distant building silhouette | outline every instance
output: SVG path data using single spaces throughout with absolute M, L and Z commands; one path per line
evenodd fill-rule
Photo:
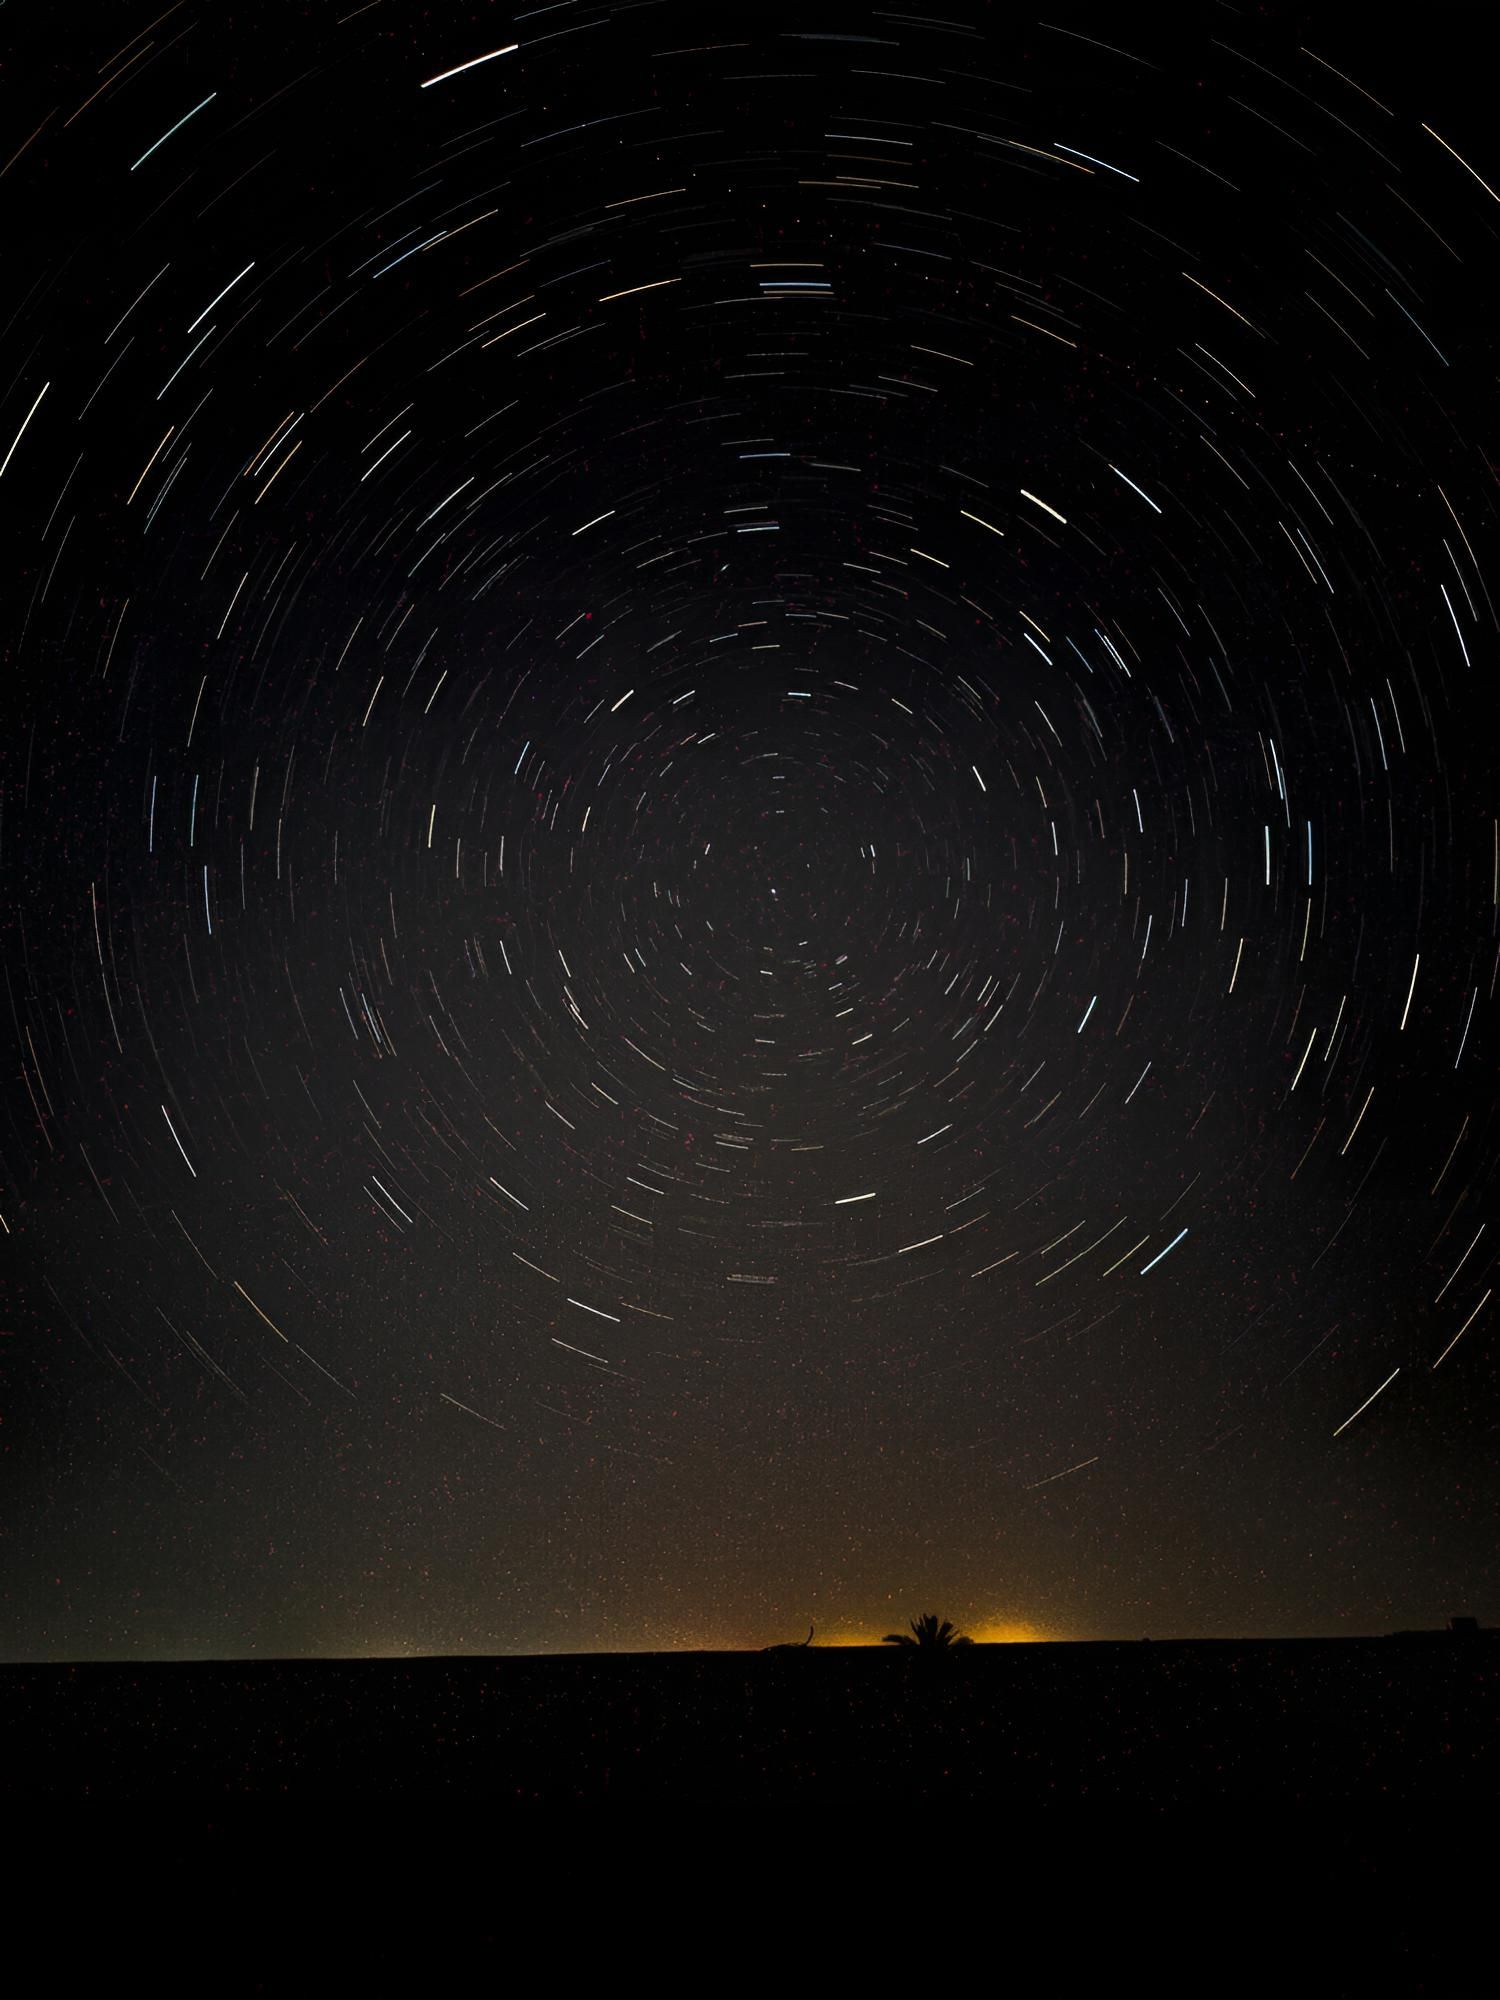
M 1429 1628 L 1398 1631 L 1388 1636 L 1406 1639 L 1446 1637 L 1468 1639 L 1483 1637 L 1492 1639 L 1500 1638 L 1500 1627 L 1483 1627 L 1476 1616 L 1464 1614 L 1449 1615 L 1445 1631 Z

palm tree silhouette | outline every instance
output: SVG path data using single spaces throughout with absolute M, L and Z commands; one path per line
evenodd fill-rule
M 928 1613 L 910 1622 L 910 1634 L 894 1633 L 885 1635 L 882 1642 L 910 1649 L 921 1656 L 931 1656 L 970 1646 L 974 1643 L 968 1636 L 960 1634 L 948 1619 L 940 1621 L 937 1614 Z

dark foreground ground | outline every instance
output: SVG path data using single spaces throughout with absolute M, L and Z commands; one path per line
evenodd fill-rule
M 11 1798 L 464 1797 L 525 1800 L 628 1799 L 728 1801 L 953 1797 L 1093 1799 L 1478 1799 L 1500 1794 L 1500 1639 L 1429 1637 L 1354 1641 L 1118 1643 L 975 1648 L 927 1676 L 892 1650 L 815 1650 L 797 1655 L 689 1654 L 389 1661 L 0 1667 L 6 1733 L 0 1793 Z

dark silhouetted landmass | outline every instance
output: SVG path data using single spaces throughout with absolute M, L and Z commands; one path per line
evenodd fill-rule
M 732 1802 L 949 1797 L 1187 1799 L 1469 1799 L 1495 1796 L 1499 1784 L 1500 1644 L 1424 1634 L 1352 1641 L 1098 1643 L 967 1647 L 935 1678 L 911 1675 L 897 1651 L 811 1647 L 796 1675 L 765 1674 L 761 1656 L 729 1653 L 349 1662 L 24 1666 L 0 1669 L 9 1733 L 0 1788 L 9 1798 L 482 1797 L 503 1800 L 651 1799 Z

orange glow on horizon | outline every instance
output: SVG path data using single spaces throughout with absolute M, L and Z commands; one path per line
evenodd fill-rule
M 1025 1620 L 997 1617 L 962 1628 L 978 1644 L 1013 1644 L 1042 1643 L 1057 1636 Z
M 1056 1639 L 1059 1635 L 1025 1619 L 999 1614 L 974 1621 L 952 1619 L 960 1634 L 969 1636 L 977 1645 L 1044 1643 Z M 872 1628 L 830 1627 L 826 1632 L 820 1629 L 815 1636 L 813 1645 L 829 1647 L 880 1647 L 883 1643 L 882 1631 Z M 890 1621 L 884 1629 L 906 1632 L 909 1628 L 909 1620 L 903 1618 Z

